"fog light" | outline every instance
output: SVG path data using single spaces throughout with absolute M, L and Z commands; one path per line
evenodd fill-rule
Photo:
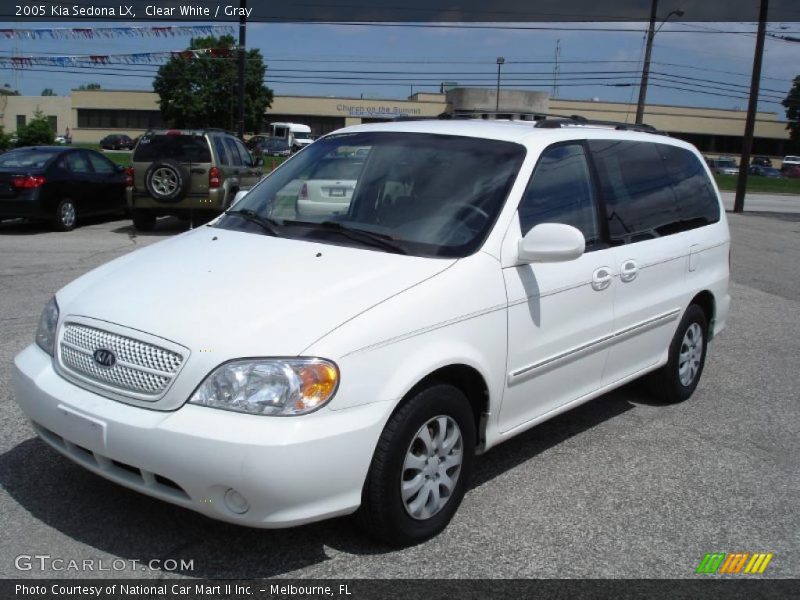
M 249 509 L 249 505 L 245 498 L 238 492 L 232 488 L 231 488 L 226 491 L 224 498 L 225 502 L 228 509 L 237 514 L 245 514 Z

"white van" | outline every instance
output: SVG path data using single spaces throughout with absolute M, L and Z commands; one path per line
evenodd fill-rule
M 215 222 L 113 260 L 59 290 L 44 308 L 34 342 L 15 358 L 15 398 L 45 442 L 91 471 L 132 489 L 225 521 L 256 527 L 284 527 L 355 512 L 368 533 L 394 545 L 414 543 L 440 532 L 454 515 L 468 486 L 473 457 L 527 429 L 639 377 L 648 376 L 655 395 L 666 403 L 687 400 L 700 382 L 709 342 L 724 328 L 729 309 L 729 233 L 724 210 L 707 166 L 694 146 L 660 135 L 568 120 L 527 123 L 450 120 L 401 122 L 351 127 L 326 136 L 276 169 Z M 297 217 L 295 201 L 305 175 L 319 164 L 333 159 L 359 161 L 349 204 Z
M 311 127 L 302 124 L 283 122 L 285 123 L 272 123 L 269 127 L 270 136 L 285 139 L 293 151 L 299 150 L 313 142 L 311 134 Z

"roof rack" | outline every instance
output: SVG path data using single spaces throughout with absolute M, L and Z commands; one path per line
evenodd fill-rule
M 593 126 L 614 128 L 616 130 L 634 131 L 662 135 L 669 135 L 665 132 L 661 131 L 650 125 L 644 124 L 636 124 L 612 121 L 598 120 L 588 119 L 580 115 L 561 116 L 557 115 L 547 115 L 548 118 L 536 122 L 534 127 L 539 128 L 555 129 L 563 127 L 578 126 Z

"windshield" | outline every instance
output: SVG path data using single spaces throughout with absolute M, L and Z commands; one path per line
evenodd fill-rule
M 294 132 L 294 136 L 296 139 L 300 139 L 304 140 L 306 139 L 310 139 L 311 135 L 310 132 Z
M 736 162 L 730 159 L 722 159 L 717 161 L 717 165 L 720 167 L 729 168 L 735 168 L 737 167 Z
M 486 238 L 512 186 L 525 154 L 524 146 L 512 143 L 475 138 L 414 133 L 369 132 L 329 136 L 317 141 L 278 168 L 236 204 L 237 211 L 252 211 L 249 218 L 234 214 L 225 215 L 213 226 L 262 234 L 264 229 L 253 222 L 252 215 L 269 220 L 278 236 L 352 246 L 423 256 L 462 257 L 475 252 Z

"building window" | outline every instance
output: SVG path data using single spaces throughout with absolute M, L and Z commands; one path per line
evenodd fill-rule
M 162 123 L 160 111 L 144 110 L 91 109 L 78 109 L 78 128 L 116 129 L 147 129 L 161 127 Z
M 54 133 L 58 133 L 57 120 L 57 116 L 51 115 L 50 114 L 47 118 L 48 123 L 51 129 Z
M 17 115 L 16 118 L 16 126 L 18 130 L 26 125 L 26 115 Z

